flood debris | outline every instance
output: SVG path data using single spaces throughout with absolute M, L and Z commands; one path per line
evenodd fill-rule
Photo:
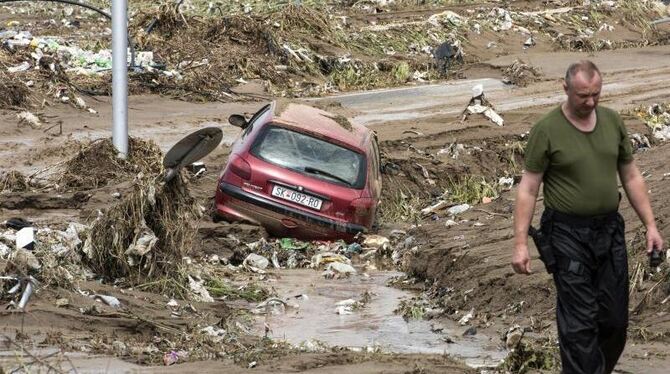
M 560 365 L 560 359 L 558 346 L 553 339 L 545 338 L 540 338 L 534 341 L 526 340 L 518 342 L 515 349 L 506 357 L 500 368 L 515 373 L 526 373 L 538 370 L 556 370 Z
M 516 59 L 513 63 L 504 69 L 502 81 L 507 84 L 512 84 L 520 87 L 524 87 L 540 78 L 541 74 L 537 68 L 529 65 L 522 60 Z
M 466 108 L 462 114 L 461 122 L 466 121 L 469 115 L 476 114 L 482 114 L 498 126 L 503 126 L 504 122 L 503 118 L 498 115 L 495 111 L 492 104 L 486 99 L 482 84 L 477 84 L 472 89 L 472 96 Z
M 5 281 L 13 281 L 17 283 L 7 291 L 7 294 L 11 296 L 16 295 L 21 295 L 17 304 L 14 300 L 11 300 L 8 307 L 17 309 L 21 311 L 24 311 L 35 289 L 39 284 L 37 280 L 32 276 L 13 277 L 1 276 L 0 280 Z
M 347 277 L 353 274 L 356 274 L 356 269 L 352 266 L 348 264 L 340 262 L 331 262 L 327 264 L 324 273 L 323 271 L 323 276 L 327 279 L 337 279 Z
M 188 282 L 191 292 L 193 296 L 196 301 L 209 303 L 214 302 L 214 300 L 209 293 L 209 292 L 204 285 L 204 280 L 199 277 L 195 276 L 187 275 Z
M 18 112 L 17 117 L 19 121 L 19 124 L 25 124 L 29 126 L 34 129 L 38 129 L 42 127 L 42 122 L 39 118 L 39 117 L 32 113 L 28 111 L 23 111 L 19 113 Z
M 17 171 L 9 171 L 7 172 L 2 172 L 0 175 L 0 194 L 4 193 L 17 192 L 24 192 L 29 190 L 30 186 L 28 181 L 26 177 L 21 173 Z
M 286 302 L 276 297 L 272 297 L 258 304 L 251 312 L 255 314 L 259 314 L 280 315 L 286 313 L 286 308 L 290 305 Z
M 517 347 L 520 343 L 524 335 L 525 331 L 523 328 L 518 325 L 514 325 L 507 330 L 504 337 L 506 349 L 513 353 Z
M 660 104 L 656 103 L 647 107 L 635 108 L 633 111 L 637 117 L 641 119 L 650 129 L 654 138 L 662 141 L 666 141 L 670 139 L 670 104 Z M 637 139 L 633 138 L 631 141 L 635 140 L 644 144 L 644 139 Z
M 129 154 L 125 160 L 119 158 L 110 138 L 96 140 L 87 145 L 82 145 L 78 153 L 67 161 L 62 167 L 62 174 L 53 182 L 62 190 L 83 190 L 99 188 L 114 182 L 118 182 L 122 180 L 131 180 L 136 177 L 148 178 L 161 172 L 162 168 L 162 153 L 154 143 L 137 138 L 129 137 Z
M 30 250 L 34 249 L 35 242 L 34 235 L 34 228 L 29 226 L 20 228 L 16 235 L 16 249 L 18 250 L 25 249 Z
M 252 253 L 247 256 L 243 262 L 243 266 L 250 271 L 257 273 L 264 273 L 264 270 L 268 267 L 269 263 L 268 259 L 262 256 Z
M 179 265 L 190 249 L 190 244 L 196 232 L 193 226 L 195 220 L 200 214 L 193 198 L 180 177 L 167 184 L 162 184 L 162 172 L 151 175 L 144 175 L 141 171 L 136 178 L 132 189 L 117 202 L 93 221 L 83 248 L 84 255 L 83 259 L 94 272 L 107 279 L 123 278 L 131 284 L 138 284 L 147 279 L 154 279 L 169 274 L 175 274 L 179 269 Z M 72 180 L 81 181 L 76 174 L 70 173 Z M 88 179 L 95 184 L 100 183 L 98 178 Z M 112 166 L 111 175 L 117 172 Z M 159 154 L 152 157 L 160 160 Z M 201 291 L 200 296 L 208 299 Z M 143 163 L 151 168 L 152 164 Z M 111 170 L 107 166 L 102 170 Z
M 116 297 L 108 295 L 96 294 L 92 296 L 95 299 L 101 300 L 103 302 L 107 305 L 113 308 L 117 308 L 121 307 L 121 303 Z
M 436 63 L 437 69 L 440 74 L 446 75 L 454 64 L 463 64 L 463 53 L 460 40 L 455 40 L 449 40 L 444 42 L 437 47 L 434 52 L 434 56 Z

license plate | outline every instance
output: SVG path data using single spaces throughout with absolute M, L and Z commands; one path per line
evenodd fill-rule
M 272 195 L 286 200 L 291 201 L 316 210 L 320 210 L 322 204 L 322 200 L 318 198 L 284 187 L 280 186 L 274 185 L 272 191 Z

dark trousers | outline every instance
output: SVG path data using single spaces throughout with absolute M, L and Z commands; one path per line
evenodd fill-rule
M 550 238 L 553 251 L 558 263 L 558 270 L 553 274 L 557 293 L 557 307 L 556 312 L 563 374 L 596 374 L 611 373 L 625 346 L 628 321 L 628 269 L 624 233 L 624 221 L 620 214 L 616 213 L 598 217 L 572 217 L 546 209 L 542 218 L 542 230 L 549 229 L 547 233 Z

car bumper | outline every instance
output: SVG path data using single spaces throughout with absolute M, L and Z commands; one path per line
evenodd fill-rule
M 368 232 L 365 226 L 338 221 L 290 207 L 246 191 L 236 186 L 224 182 L 219 184 L 219 192 L 230 198 L 223 202 L 217 199 L 217 211 L 227 218 L 235 220 L 246 220 L 260 224 L 271 232 L 279 232 L 279 234 L 291 234 L 291 230 L 300 236 L 319 238 L 328 237 L 349 238 L 360 232 Z M 287 217 L 297 220 L 299 224 L 295 229 L 289 229 L 280 222 Z M 299 235 L 301 232 L 307 235 Z

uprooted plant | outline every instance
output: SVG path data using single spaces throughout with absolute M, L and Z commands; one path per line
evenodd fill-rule
M 138 284 L 143 281 L 177 273 L 182 258 L 189 253 L 195 232 L 194 223 L 197 219 L 198 213 L 194 200 L 191 196 L 185 183 L 179 178 L 170 183 L 164 184 L 159 183 L 160 178 L 153 177 L 136 180 L 133 191 L 128 194 L 116 205 L 112 207 L 92 224 L 89 236 L 84 246 L 85 258 L 92 270 L 108 279 L 125 278 L 129 284 Z
M 534 372 L 538 370 L 554 370 L 559 367 L 559 350 L 558 345 L 552 340 L 547 338 L 543 338 L 536 341 L 521 341 L 513 352 L 509 354 L 501 366 L 501 368 L 513 373 L 521 373 Z
M 109 140 L 105 139 L 95 143 L 67 163 L 66 171 L 61 180 L 64 186 L 78 185 L 93 188 L 118 177 L 134 175 L 133 188 L 123 196 L 119 202 L 97 217 L 92 224 L 83 248 L 84 260 L 94 272 L 109 280 L 125 279 L 128 284 L 135 285 L 167 275 L 181 274 L 178 270 L 183 257 L 190 251 L 192 240 L 196 232 L 194 225 L 200 213 L 186 183 L 179 177 L 166 184 L 162 179 L 162 154 L 154 144 L 131 138 L 128 160 L 118 160 Z

